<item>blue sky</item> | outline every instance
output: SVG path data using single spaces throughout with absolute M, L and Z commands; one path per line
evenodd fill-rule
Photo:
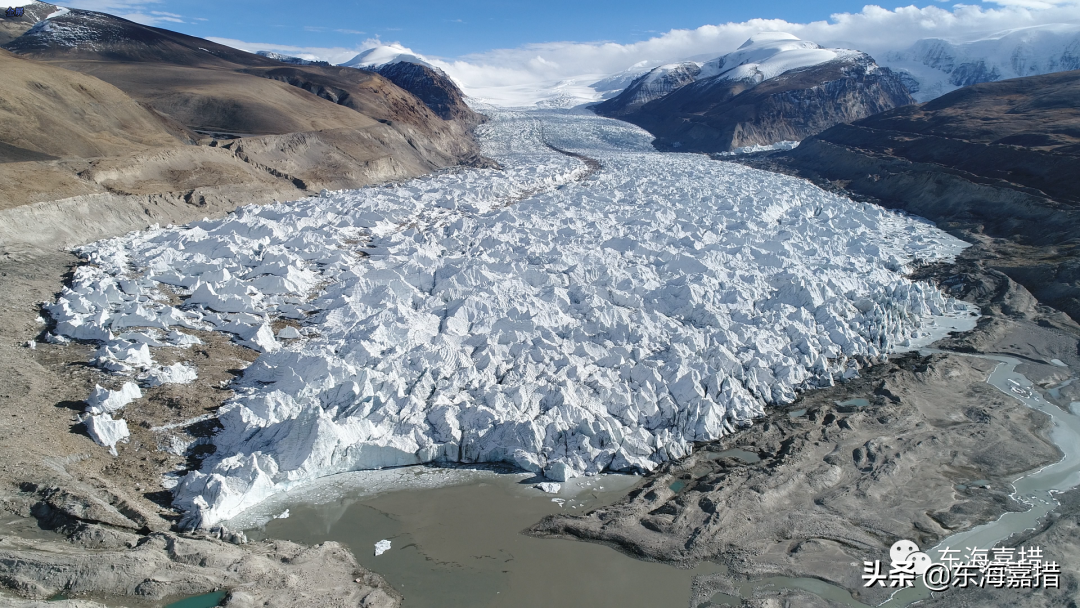
M 469 95 L 506 106 L 562 91 L 571 96 L 582 94 L 581 87 L 610 75 L 636 73 L 651 67 L 685 59 L 717 57 L 735 50 L 747 39 L 763 31 L 781 31 L 833 48 L 859 49 L 881 59 L 909 48 L 920 39 L 939 38 L 958 43 L 1001 36 L 1006 32 L 1068 25 L 1080 28 L 1080 0 L 989 0 L 968 4 L 952 4 L 926 0 L 920 4 L 867 5 L 857 0 L 740 2 L 730 0 L 626 1 L 551 0 L 513 3 L 479 0 L 456 2 L 425 0 L 330 2 L 319 0 L 295 3 L 236 0 L 224 3 L 207 0 L 71 0 L 70 6 L 102 11 L 208 39 L 252 52 L 266 50 L 341 64 L 374 45 L 399 44 L 399 51 L 419 54 L 448 73 Z
M 161 0 L 156 2 L 133 0 L 75 0 L 71 5 L 110 12 L 196 36 L 248 40 L 269 41 L 301 47 L 353 47 L 370 38 L 399 42 L 423 54 L 448 58 L 525 44 L 561 41 L 630 43 L 646 39 L 673 29 L 687 29 L 709 24 L 744 21 L 754 18 L 782 19 L 793 22 L 824 20 L 836 12 L 859 12 L 866 3 L 856 0 L 750 2 L 727 0 L 632 1 L 547 0 L 540 2 L 505 2 L 494 0 L 443 1 L 427 0 L 330 2 L 318 0 L 303 2 L 236 0 L 225 2 L 205 0 Z M 907 3 L 878 3 L 889 10 Z

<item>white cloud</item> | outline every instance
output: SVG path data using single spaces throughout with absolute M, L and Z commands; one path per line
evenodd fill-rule
M 227 38 L 211 37 L 207 40 L 253 53 L 259 51 L 271 51 L 310 60 L 324 60 L 336 65 L 350 60 L 362 51 L 382 44 L 378 38 L 369 38 L 352 47 L 313 47 L 288 45 L 266 42 L 250 42 Z
M 468 55 L 452 60 L 428 59 L 449 73 L 467 93 L 498 103 L 511 103 L 532 91 L 562 85 L 568 87 L 581 86 L 588 79 L 625 70 L 637 64 L 652 66 L 700 55 L 717 56 L 733 51 L 748 38 L 761 31 L 785 31 L 827 46 L 854 48 L 874 54 L 906 48 L 921 38 L 940 38 L 961 42 L 987 37 L 1018 28 L 1057 23 L 1080 23 L 1080 0 L 997 0 L 997 8 L 958 4 L 949 9 L 933 6 L 922 8 L 911 6 L 890 10 L 868 4 L 860 13 L 836 13 L 827 21 L 793 23 L 782 20 L 756 19 L 744 22 L 707 25 L 692 30 L 673 30 L 647 40 L 631 44 L 558 42 L 535 44 Z
M 605 76 L 633 68 L 651 67 L 687 58 L 710 58 L 731 52 L 751 36 L 762 31 L 784 31 L 826 46 L 860 49 L 873 55 L 906 48 L 921 38 L 941 38 L 957 43 L 997 36 L 1020 28 L 1063 23 L 1080 24 L 1080 0 L 991 0 L 995 6 L 955 5 L 951 8 L 910 6 L 889 10 L 870 4 L 857 13 L 837 13 L 825 21 L 794 23 L 782 20 L 755 19 L 744 22 L 702 26 L 696 29 L 672 30 L 640 42 L 625 44 L 609 42 L 556 42 L 527 44 L 513 49 L 497 49 L 452 59 L 427 56 L 423 59 L 443 69 L 470 95 L 500 105 L 530 104 L 538 100 L 561 96 L 586 99 L 597 94 L 586 86 Z M 345 62 L 363 50 L 382 44 L 377 38 L 368 39 L 351 48 L 304 47 L 213 38 L 217 42 L 250 51 L 269 50 L 310 59 L 323 59 L 335 64 Z

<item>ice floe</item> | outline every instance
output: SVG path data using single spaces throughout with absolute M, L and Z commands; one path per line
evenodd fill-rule
M 232 385 L 236 396 L 221 408 L 215 453 L 175 488 L 176 504 L 188 513 L 184 525 L 210 527 L 306 480 L 342 472 L 432 462 L 505 462 L 559 482 L 608 470 L 642 472 L 690 452 L 693 442 L 714 439 L 750 422 L 770 405 L 791 402 L 798 390 L 831 384 L 911 339 L 932 315 L 952 315 L 958 307 L 931 286 L 904 278 L 911 261 L 949 259 L 964 246 L 926 222 L 833 195 L 800 180 L 688 154 L 658 154 L 645 132 L 624 123 L 569 112 L 498 112 L 480 129 L 485 152 L 504 168 L 452 171 L 400 184 L 324 194 L 290 203 L 243 208 L 226 218 L 140 232 L 80 248 L 86 262 L 50 310 L 57 338 L 100 340 L 99 365 L 148 379 L 163 368 L 145 355 L 146 342 L 122 337 L 137 328 L 217 330 L 263 353 Z M 598 159 L 604 167 L 589 179 L 583 162 L 551 150 L 546 144 Z M 277 319 L 299 321 L 300 331 L 273 330 Z

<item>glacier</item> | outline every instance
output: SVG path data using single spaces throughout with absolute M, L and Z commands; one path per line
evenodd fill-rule
M 452 170 L 410 181 L 237 210 L 227 218 L 145 230 L 79 248 L 85 262 L 48 310 L 60 338 L 101 341 L 99 364 L 142 379 L 187 381 L 195 371 L 162 368 L 151 359 L 155 350 L 191 343 L 183 328 L 222 331 L 262 354 L 232 385 L 234 396 L 219 410 L 216 452 L 175 486 L 175 504 L 186 512 L 184 526 L 209 527 L 310 479 L 342 472 L 436 462 L 504 462 L 545 476 L 553 483 L 608 471 L 645 472 L 750 423 L 770 406 L 791 402 L 799 391 L 839 381 L 925 334 L 932 316 L 971 314 L 930 285 L 905 278 L 913 263 L 949 260 L 966 246 L 927 222 L 827 193 L 807 182 L 693 154 L 657 153 L 647 133 L 626 123 L 572 111 L 484 109 L 493 119 L 478 129 L 484 152 L 503 168 Z M 598 172 L 581 158 L 599 161 Z

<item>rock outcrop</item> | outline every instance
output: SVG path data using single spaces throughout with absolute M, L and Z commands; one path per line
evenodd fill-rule
M 446 74 L 436 68 L 409 62 L 396 62 L 379 67 L 375 71 L 403 89 L 408 91 L 425 103 L 432 111 L 445 120 L 454 120 L 474 125 L 482 121 L 481 116 L 472 111 L 465 102 L 462 92 Z
M 786 34 L 772 33 L 752 38 L 737 51 L 701 65 L 695 74 L 696 63 L 660 67 L 635 81 L 622 94 L 594 107 L 599 114 L 623 119 L 645 128 L 657 138 L 653 145 L 662 150 L 722 152 L 742 147 L 801 140 L 839 123 L 860 119 L 913 101 L 900 79 L 890 70 L 879 67 L 869 55 L 855 51 L 824 48 Z
M 635 79 L 618 95 L 592 107 L 599 114 L 610 117 L 620 117 L 632 114 L 647 103 L 665 96 L 676 90 L 694 82 L 702 70 L 702 66 L 694 62 L 684 62 L 657 67 L 644 75 Z

